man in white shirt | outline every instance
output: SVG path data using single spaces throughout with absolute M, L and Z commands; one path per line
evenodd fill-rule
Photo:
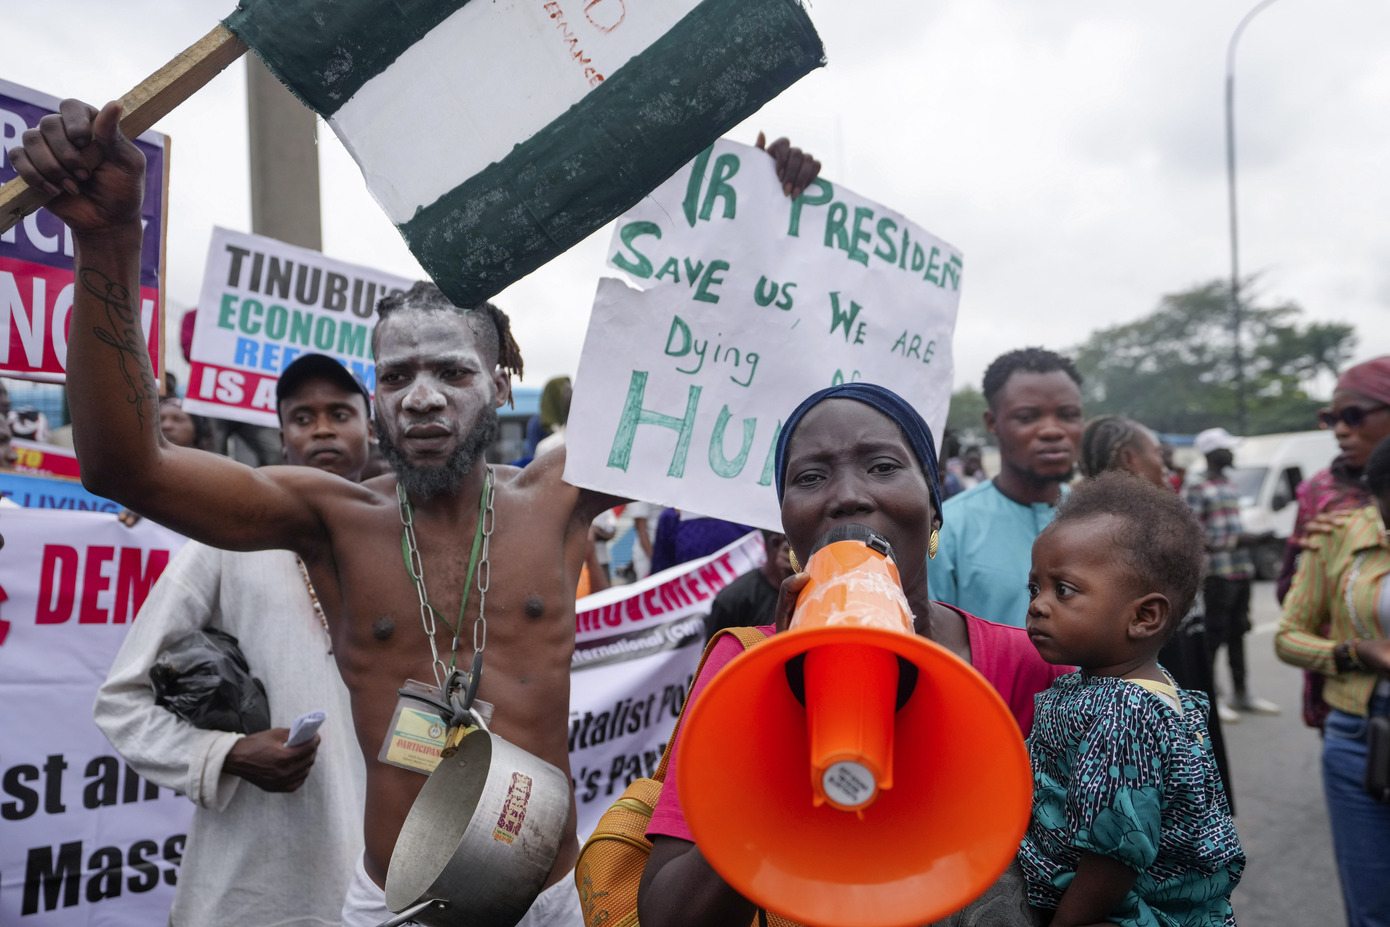
M 190 541 L 168 566 L 135 621 L 98 696 L 94 718 L 117 751 L 146 779 L 183 792 L 198 808 L 190 828 L 170 921 L 174 925 L 266 925 L 312 927 L 339 923 L 347 884 L 363 845 L 364 763 L 351 726 L 351 705 L 332 656 L 333 643 L 316 596 L 296 555 L 287 551 L 227 552 Z M 159 653 L 179 637 L 210 626 L 237 636 L 252 673 L 265 683 L 274 727 L 251 735 L 198 729 L 156 704 L 148 673 Z M 367 459 L 372 432 L 366 389 L 337 361 L 322 354 L 302 355 L 284 370 L 276 388 L 284 457 L 292 465 L 315 467 L 357 482 Z M 318 735 L 302 746 L 286 748 L 287 728 L 301 714 L 322 709 L 328 716 Z
M 632 519 L 634 531 L 636 535 L 632 551 L 632 562 L 635 581 L 649 576 L 656 523 L 664 507 L 658 504 L 637 501 L 629 503 L 624 512 Z

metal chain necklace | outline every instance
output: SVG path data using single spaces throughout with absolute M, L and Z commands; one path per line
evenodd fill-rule
M 417 591 L 422 622 L 431 649 L 432 669 L 440 693 L 447 699 L 446 679 L 453 674 L 463 619 L 470 591 L 466 579 L 461 603 L 458 628 L 451 626 L 429 602 L 423 571 L 423 562 L 415 532 L 413 510 L 403 486 L 397 482 L 398 507 L 403 528 L 402 550 L 408 572 Z M 485 483 L 480 499 L 478 522 L 469 562 L 468 577 L 475 576 L 479 595 L 479 611 L 473 629 L 474 658 L 469 687 L 476 688 L 486 637 L 485 601 L 490 582 L 489 543 L 495 524 L 494 496 L 495 492 L 493 473 L 490 467 L 486 471 Z M 436 641 L 436 618 L 443 621 L 452 633 L 450 664 L 446 667 L 438 652 Z

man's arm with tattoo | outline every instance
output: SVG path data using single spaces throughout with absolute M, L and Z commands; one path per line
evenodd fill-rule
M 75 448 L 87 488 L 153 519 L 219 547 L 248 549 L 266 546 L 308 547 L 318 542 L 323 528 L 310 500 L 318 483 L 330 478 L 316 471 L 255 471 L 225 458 L 168 444 L 160 434 L 156 383 L 140 321 L 140 260 L 144 157 L 119 130 L 120 106 L 114 103 L 99 111 L 71 99 L 23 136 L 24 146 L 10 151 L 11 160 L 26 182 L 57 196 L 47 207 L 73 231 L 76 277 L 67 356 L 68 392 Z

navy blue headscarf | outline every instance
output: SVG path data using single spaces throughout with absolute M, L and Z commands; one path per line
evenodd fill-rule
M 887 388 L 864 382 L 851 382 L 819 390 L 807 398 L 792 412 L 780 432 L 775 449 L 776 491 L 780 503 L 784 495 L 787 460 L 787 449 L 792 435 L 806 413 L 825 400 L 839 398 L 851 399 L 865 404 L 883 413 L 899 426 L 922 467 L 927 479 L 933 510 L 941 518 L 940 488 L 937 455 L 931 430 L 919 413 L 903 398 Z

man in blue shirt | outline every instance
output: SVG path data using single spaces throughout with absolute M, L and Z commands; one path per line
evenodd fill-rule
M 1028 605 L 1027 583 L 1033 540 L 1051 520 L 1064 483 L 1072 477 L 1083 425 L 1080 389 L 1082 378 L 1069 359 L 1041 348 L 1028 348 L 1001 355 L 986 370 L 982 387 L 989 408 L 984 414 L 985 427 L 998 441 L 1001 458 L 1000 474 L 944 502 L 938 555 L 930 570 L 931 597 L 985 619 L 1023 627 Z

